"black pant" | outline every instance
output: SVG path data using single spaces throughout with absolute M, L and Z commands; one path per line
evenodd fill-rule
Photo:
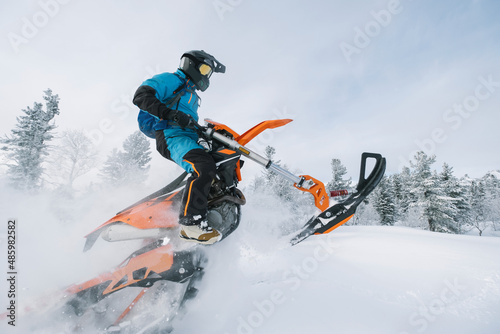
M 210 189 L 212 181 L 216 175 L 216 166 L 212 156 L 202 149 L 193 149 L 184 155 L 183 159 L 193 166 L 193 172 L 187 181 L 183 196 L 180 217 L 187 216 L 205 215 L 207 211 L 207 199 Z

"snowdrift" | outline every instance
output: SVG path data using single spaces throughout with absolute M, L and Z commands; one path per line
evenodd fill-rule
M 283 234 L 293 217 L 282 215 L 268 199 L 253 198 L 245 208 L 240 228 L 230 237 L 219 244 L 206 247 L 209 260 L 197 299 L 190 301 L 188 312 L 173 333 L 221 333 L 225 334 L 274 333 L 337 333 L 362 334 L 386 333 L 406 334 L 421 333 L 496 334 L 500 332 L 500 238 L 442 234 L 399 227 L 342 226 L 330 234 L 311 238 L 291 248 Z M 133 244 L 108 244 L 100 240 L 91 252 L 82 254 L 83 236 L 108 209 L 106 203 L 94 202 L 97 209 L 84 215 L 84 220 L 61 225 L 50 213 L 48 201 L 38 205 L 38 211 L 21 211 L 22 205 L 2 208 L 2 214 L 8 211 L 19 213 L 19 304 L 24 306 L 37 297 L 90 277 L 118 263 L 137 245 Z M 29 317 L 20 315 L 14 328 L 3 321 L 0 328 L 1 333 L 98 333 L 99 329 L 83 319 L 64 319 L 64 315 L 46 319 L 43 324 L 31 323 Z M 2 279 L 2 305 L 6 306 L 6 283 Z M 1 230 L 1 248 L 5 250 L 6 230 Z M 103 250 L 113 249 L 109 256 L 102 258 Z M 159 312 L 151 306 L 151 312 Z
M 238 235 L 240 239 L 220 245 L 211 251 L 220 255 L 208 270 L 202 291 L 185 319 L 185 328 L 182 333 L 198 332 L 205 327 L 209 333 L 381 333 L 471 333 L 492 334 L 500 332 L 500 264 L 498 260 L 500 238 L 448 235 L 395 227 L 367 227 L 345 226 L 327 236 L 309 239 L 296 247 L 270 247 L 267 242 L 260 243 L 257 237 Z

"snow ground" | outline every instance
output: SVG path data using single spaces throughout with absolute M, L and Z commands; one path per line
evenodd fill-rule
M 405 334 L 416 333 L 457 333 L 492 334 L 500 332 L 500 265 L 499 260 L 500 238 L 447 235 L 405 228 L 348 226 L 339 228 L 328 236 L 314 237 L 294 247 L 270 247 L 242 237 L 210 250 L 226 256 L 218 257 L 208 272 L 203 289 L 190 313 L 185 318 L 185 329 L 179 333 L 200 332 L 200 323 L 207 324 L 208 333 L 385 333 Z
M 343 226 L 326 236 L 314 236 L 293 247 L 289 247 L 283 234 L 291 217 L 267 198 L 253 198 L 244 208 L 242 225 L 232 236 L 220 243 L 205 248 L 210 259 L 197 298 L 189 304 L 189 309 L 174 333 L 254 334 L 267 333 L 410 334 L 419 333 L 500 334 L 500 238 L 442 234 L 399 227 Z M 138 246 L 133 242 L 110 244 L 100 240 L 90 252 L 82 254 L 83 236 L 111 216 L 118 208 L 112 202 L 94 201 L 83 202 L 73 223 L 61 223 L 54 213 L 53 200 L 36 197 L 29 200 L 31 210 L 23 210 L 27 204 L 2 195 L 1 211 L 3 221 L 15 214 L 19 220 L 19 304 L 26 304 L 33 298 L 89 278 L 117 264 Z M 56 318 L 48 319 L 50 325 L 41 326 L 35 333 L 66 333 Z M 23 333 L 24 318 L 20 316 L 16 327 L 7 326 L 5 318 L 0 325 L 0 333 Z M 0 286 L 0 300 L 3 310 L 7 304 L 5 278 Z M 3 223 L 0 232 L 1 249 L 5 251 L 5 228 Z M 84 328 L 79 333 L 95 333 Z

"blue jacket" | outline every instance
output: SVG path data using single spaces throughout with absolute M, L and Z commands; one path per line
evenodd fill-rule
M 190 80 L 180 69 L 173 73 L 165 73 L 159 74 L 143 82 L 136 92 L 133 102 L 143 111 L 144 110 L 155 118 L 154 130 L 163 131 L 165 143 L 157 143 L 157 148 L 162 147 L 161 152 L 165 157 L 166 155 L 162 148 L 166 148 L 168 152 L 168 157 L 182 167 L 188 172 L 193 172 L 193 168 L 191 164 L 183 159 L 186 153 L 194 149 L 204 149 L 198 142 L 198 135 L 193 129 L 183 129 L 174 122 L 160 119 L 167 107 L 171 109 L 178 110 L 192 116 L 196 122 L 199 118 L 197 112 L 200 100 L 195 91 L 195 86 Z M 177 91 L 185 82 L 185 86 L 180 92 L 180 99 L 174 104 L 170 105 L 171 103 L 174 91 Z
M 156 98 L 163 103 L 167 103 L 172 96 L 173 92 L 186 82 L 186 86 L 181 93 L 181 97 L 178 104 L 171 106 L 171 109 L 178 110 L 192 116 L 195 121 L 198 121 L 199 117 L 197 112 L 200 100 L 195 91 L 195 86 L 180 69 L 174 73 L 164 73 L 156 75 L 151 78 L 144 81 L 141 86 L 149 86 L 156 90 Z M 187 129 L 182 129 L 173 122 L 165 120 L 160 120 L 157 116 L 153 115 L 158 121 L 154 127 L 155 130 L 164 130 L 165 136 L 167 139 L 168 137 L 185 136 L 189 131 L 196 135 L 195 131 Z

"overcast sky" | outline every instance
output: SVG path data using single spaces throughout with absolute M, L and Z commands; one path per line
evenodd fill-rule
M 277 158 L 290 167 L 328 182 L 330 176 L 329 161 L 335 157 L 341 159 L 353 177 L 357 177 L 360 156 L 363 151 L 380 152 L 388 158 L 388 173 L 399 172 L 418 149 L 438 156 L 437 170 L 446 161 L 453 167 L 457 176 L 467 174 L 477 178 L 494 169 L 500 169 L 499 141 L 500 101 L 500 2 L 493 0 L 448 0 L 318 1 L 265 0 L 101 1 L 64 0 L 3 1 L 0 16 L 0 97 L 2 112 L 0 135 L 10 132 L 23 108 L 42 100 L 43 90 L 50 88 L 61 97 L 61 113 L 56 120 L 58 131 L 83 128 L 98 142 L 103 158 L 137 128 L 137 109 L 131 105 L 132 94 L 143 80 L 157 73 L 176 70 L 183 51 L 203 48 L 227 66 L 226 74 L 213 74 L 210 88 L 201 94 L 200 116 L 226 123 L 239 133 L 265 119 L 293 118 L 294 122 L 257 142 L 251 147 L 262 152 L 267 144 L 277 148 Z M 155 152 L 154 172 L 173 167 Z

